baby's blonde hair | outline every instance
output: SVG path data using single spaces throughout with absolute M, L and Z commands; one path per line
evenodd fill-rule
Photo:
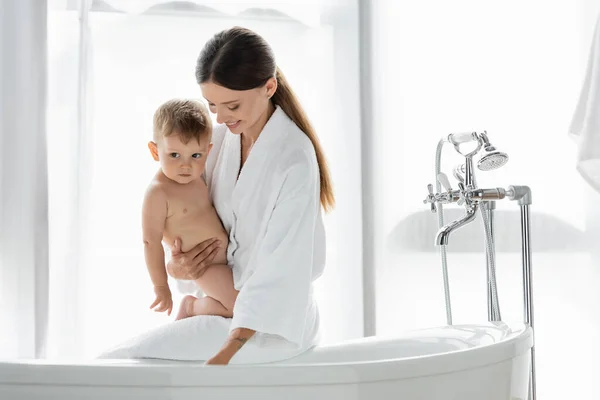
M 156 143 L 161 137 L 168 137 L 175 134 L 180 136 L 182 142 L 187 144 L 190 140 L 195 139 L 200 143 L 201 140 L 206 138 L 210 143 L 212 130 L 212 123 L 206 107 L 202 102 L 194 100 L 184 99 L 171 99 L 162 104 L 155 112 L 153 120 L 153 139 Z

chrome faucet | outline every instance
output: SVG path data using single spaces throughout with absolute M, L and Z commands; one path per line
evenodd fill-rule
M 423 203 L 431 203 L 431 209 L 433 213 L 437 211 L 436 203 L 445 204 L 456 202 L 460 205 L 465 204 L 466 215 L 461 218 L 441 227 L 437 232 L 435 242 L 436 246 L 448 245 L 449 239 L 452 232 L 473 221 L 476 217 L 476 213 L 478 209 L 478 202 L 473 200 L 476 188 L 474 173 L 473 158 L 481 149 L 484 144 L 489 144 L 487 138 L 483 139 L 482 134 L 472 133 L 451 134 L 446 138 L 447 142 L 453 144 L 457 152 L 465 157 L 465 163 L 455 170 L 455 176 L 464 171 L 464 179 L 461 175 L 458 183 L 459 189 L 453 190 L 446 174 L 439 172 L 437 175 L 437 180 L 446 191 L 437 194 L 433 194 L 433 185 L 428 185 L 429 194 Z M 470 142 L 475 140 L 478 144 L 474 149 L 467 153 L 463 153 L 460 148 L 461 144 Z
M 454 221 L 446 225 L 442 228 L 438 230 L 436 237 L 436 245 L 448 245 L 449 241 L 450 234 L 454 231 L 467 224 L 471 222 L 476 218 L 477 207 L 476 205 L 471 208 L 468 208 L 466 215 L 462 218 Z

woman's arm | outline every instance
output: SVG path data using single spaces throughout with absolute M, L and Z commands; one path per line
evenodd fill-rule
M 224 345 L 218 353 L 206 362 L 206 365 L 227 365 L 233 357 L 257 331 L 245 328 L 238 328 L 233 330 Z
M 200 243 L 187 252 L 181 252 L 181 240 L 177 238 L 174 242 L 171 252 L 171 258 L 167 264 L 167 273 L 175 279 L 186 280 L 197 280 L 202 274 L 204 269 L 212 264 L 213 260 L 220 248 L 221 242 L 215 238 L 208 239 Z

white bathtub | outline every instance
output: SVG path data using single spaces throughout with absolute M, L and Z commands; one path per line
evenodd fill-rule
M 533 336 L 531 329 L 522 324 L 491 324 L 467 325 L 427 329 L 408 332 L 393 338 L 366 338 L 332 346 L 324 346 L 284 362 L 255 366 L 233 365 L 225 367 L 205 367 L 200 363 L 156 361 L 122 361 L 100 360 L 87 363 L 55 363 L 45 360 L 0 362 L 0 399 L 12 400 L 123 399 L 219 399 L 302 400 L 329 399 L 476 400 L 527 400 L 530 358 Z

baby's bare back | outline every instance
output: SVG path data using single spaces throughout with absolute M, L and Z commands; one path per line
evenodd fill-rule
M 217 264 L 227 264 L 226 256 L 228 236 L 215 209 L 212 204 L 206 184 L 201 180 L 184 185 L 179 184 L 167 185 L 165 189 L 168 201 L 168 212 L 163 236 L 163 240 L 171 246 L 176 238 L 180 238 L 182 242 L 182 251 L 186 252 L 201 242 L 214 237 L 220 240 L 222 244 L 213 262 Z

